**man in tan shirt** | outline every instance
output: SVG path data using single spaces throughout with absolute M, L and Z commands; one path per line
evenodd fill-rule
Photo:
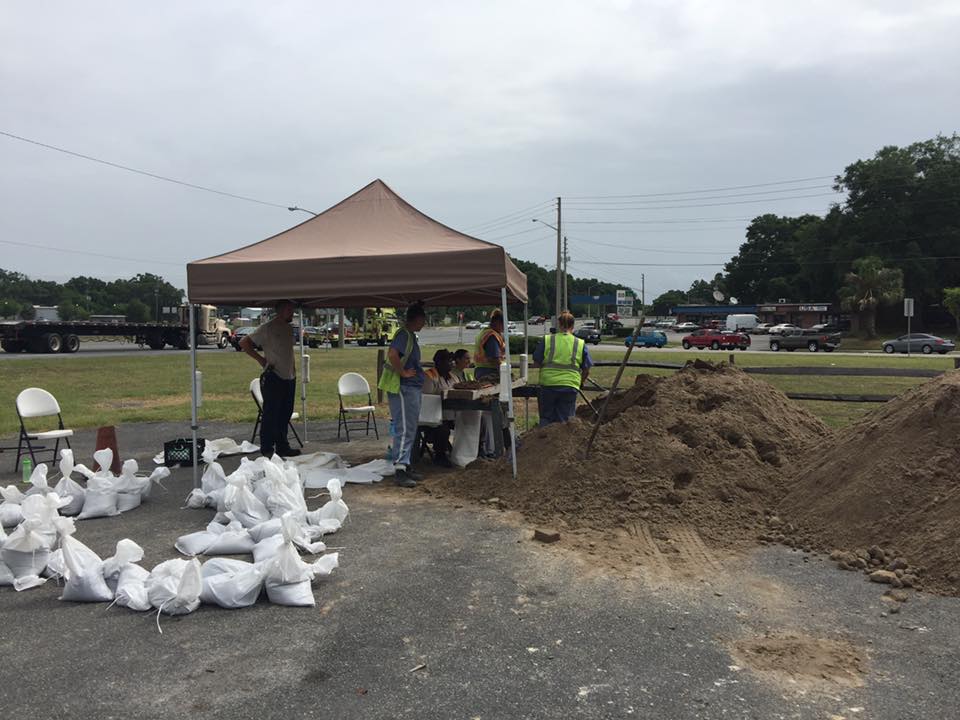
M 291 323 L 294 313 L 294 303 L 285 299 L 276 304 L 276 316 L 240 340 L 240 348 L 258 362 L 263 369 L 260 380 L 263 401 L 261 431 L 261 453 L 269 458 L 275 451 L 282 457 L 299 456 L 300 451 L 292 448 L 289 443 L 287 433 L 294 407 L 296 390 L 296 370 Z M 263 347 L 263 356 L 257 352 L 256 346 Z

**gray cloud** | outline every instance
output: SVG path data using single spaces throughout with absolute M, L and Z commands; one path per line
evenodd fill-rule
M 161 4 L 40 2 L 8 5 L 0 32 L 0 128 L 115 161 L 257 198 L 321 210 L 379 176 L 428 214 L 463 230 L 556 196 L 669 192 L 831 174 L 886 144 L 906 143 L 955 129 L 960 103 L 955 89 L 960 13 L 951 2 L 637 2 L 585 2 L 356 4 L 171 2 Z M 163 266 L 3 245 L 1 266 L 59 280 L 80 273 L 116 277 L 150 269 L 184 285 L 184 263 L 259 239 L 299 221 L 287 212 L 176 187 L 0 138 L 0 239 L 159 261 Z M 724 256 L 689 253 L 736 251 L 746 218 L 764 212 L 823 212 L 829 197 L 714 207 L 608 213 L 569 210 L 568 224 L 575 272 L 635 284 L 645 271 L 649 296 L 713 272 L 711 268 L 636 268 L 584 264 L 592 261 L 681 263 L 722 261 Z M 553 264 L 552 240 L 522 216 L 486 234 L 499 237 L 517 256 Z M 589 226 L 572 222 L 605 216 L 674 221 L 689 218 L 735 218 L 725 223 Z

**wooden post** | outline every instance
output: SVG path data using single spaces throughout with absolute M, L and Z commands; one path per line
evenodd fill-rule
M 954 368 L 956 369 L 960 369 L 960 358 L 955 357 L 954 360 Z
M 379 384 L 385 364 L 385 349 L 378 349 L 377 356 L 376 374 L 377 380 L 377 400 L 378 404 L 383 402 L 383 391 L 379 386 Z
M 729 356 L 729 365 L 735 365 L 735 356 L 732 352 Z

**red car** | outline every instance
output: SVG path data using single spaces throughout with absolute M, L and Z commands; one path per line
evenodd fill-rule
M 712 329 L 700 329 L 686 336 L 682 340 L 683 349 L 698 348 L 710 348 L 715 350 L 726 349 L 736 349 L 745 350 L 749 348 L 752 343 L 748 334 L 733 332 L 723 332 Z

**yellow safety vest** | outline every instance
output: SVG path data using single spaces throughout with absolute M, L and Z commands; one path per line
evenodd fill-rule
M 499 363 L 503 361 L 505 353 L 505 343 L 501 334 L 494 330 L 489 328 L 478 334 L 475 343 L 474 363 L 477 368 L 491 368 L 495 369 L 499 368 Z M 500 349 L 501 357 L 497 359 L 492 359 L 487 357 L 484 349 L 485 342 L 492 336 L 496 339 Z
M 581 384 L 581 375 L 580 370 L 583 360 L 584 344 L 581 339 L 567 333 L 557 333 L 545 337 L 544 359 L 540 372 L 540 386 L 580 388 Z

